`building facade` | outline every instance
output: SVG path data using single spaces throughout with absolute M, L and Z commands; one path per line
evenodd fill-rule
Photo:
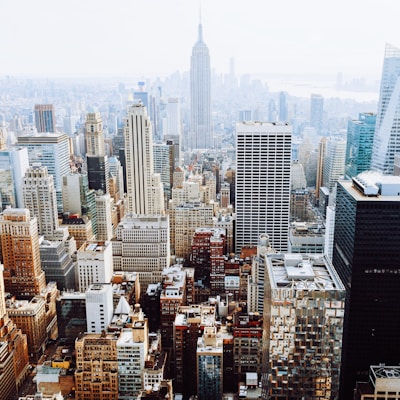
M 236 192 L 235 198 L 236 206 L 236 252 L 240 252 L 241 247 L 248 245 L 256 245 L 261 234 L 267 233 L 274 248 L 281 251 L 287 251 L 288 245 L 290 206 L 291 147 L 292 140 L 291 127 L 285 124 L 279 124 L 258 122 L 256 123 L 237 123 L 236 128 L 236 149 L 237 153 Z
M 363 172 L 351 181 L 340 181 L 337 188 L 333 252 L 333 263 L 346 288 L 347 292 L 343 339 L 341 386 L 341 398 L 351 398 L 356 381 L 365 381 L 368 375 L 369 367 L 381 363 L 388 365 L 397 365 L 397 361 L 400 357 L 400 351 L 397 345 L 397 332 L 400 325 L 400 316 L 392 311 L 392 304 L 396 304 L 399 299 L 400 269 L 395 261 L 399 256 L 399 247 L 400 233 L 398 229 L 400 221 L 400 177 L 377 175 Z

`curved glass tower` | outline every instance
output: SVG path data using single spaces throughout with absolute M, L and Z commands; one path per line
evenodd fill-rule
M 394 157 L 395 153 L 400 153 L 400 71 L 400 49 L 386 43 L 384 62 L 381 81 L 380 95 L 377 114 L 372 157 L 371 162 L 371 169 L 382 173 L 389 176 L 393 173 Z

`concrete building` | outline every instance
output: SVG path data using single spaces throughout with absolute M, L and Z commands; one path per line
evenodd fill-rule
M 94 242 L 86 242 L 78 249 L 77 256 L 77 265 L 78 289 L 80 292 L 84 292 L 93 284 L 111 283 L 113 272 L 112 247 L 111 242 L 103 242 L 98 241 Z
M 400 369 L 398 365 L 388 366 L 382 364 L 370 366 L 368 381 L 364 382 L 357 382 L 353 400 L 384 400 L 388 398 L 395 400 L 400 400 Z
M 244 245 L 257 245 L 260 234 L 268 233 L 273 247 L 280 251 L 286 251 L 288 247 L 289 221 L 290 211 L 291 142 L 291 127 L 286 124 L 256 122 L 258 123 L 237 123 L 236 128 L 237 170 L 236 175 L 236 252 L 239 252 Z
M 124 133 L 125 139 L 125 152 L 127 191 L 127 208 L 130 213 L 143 215 L 164 214 L 164 208 L 163 187 L 161 181 L 160 175 L 154 173 L 153 150 L 152 125 L 148 116 L 146 107 L 139 103 L 131 106 L 128 110 L 128 115 L 125 121 Z
M 111 283 L 96 283 L 89 286 L 85 293 L 86 305 L 86 316 L 87 326 L 86 331 L 90 333 L 100 333 L 106 330 L 112 319 L 113 313 L 113 292 Z
M 289 250 L 291 253 L 312 254 L 324 254 L 325 234 L 325 227 L 321 224 L 315 223 L 293 222 L 291 226 L 289 234 Z
M 279 399 L 283 397 L 298 398 L 339 398 L 339 382 L 344 311 L 345 289 L 330 261 L 322 255 L 310 257 L 299 254 L 270 254 L 265 257 L 265 297 L 263 316 L 264 329 L 263 338 L 263 363 L 262 398 Z
M 46 348 L 47 338 L 48 340 L 47 333 L 46 304 L 44 299 L 36 296 L 28 300 L 18 300 L 14 297 L 6 301 L 6 305 L 8 314 L 13 321 L 22 331 L 26 335 L 29 354 L 31 362 L 37 363 Z
M 161 282 L 161 275 L 164 268 L 170 265 L 169 229 L 169 220 L 167 216 L 163 215 L 144 215 L 138 216 L 132 215 L 128 215 L 118 224 L 116 237 L 112 240 L 113 262 L 115 271 L 131 271 L 138 272 L 143 292 L 145 292 L 149 283 Z
M 48 240 L 54 237 L 55 233 L 59 228 L 57 205 L 57 201 L 53 176 L 48 174 L 48 168 L 39 164 L 34 164 L 28 168 L 22 181 L 22 189 L 24 205 L 26 208 L 30 210 L 31 215 L 37 217 L 39 235 L 44 235 Z
M 45 274 L 41 267 L 37 219 L 32 218 L 28 209 L 6 209 L 0 216 L 0 241 L 2 261 L 4 265 L 4 280 L 5 290 L 10 293 L 26 299 L 30 298 L 41 293 L 46 288 Z
M 3 278 L 3 265 L 0 263 L 0 322 L 1 326 L 0 331 L 0 362 L 1 366 L 0 373 L 0 392 L 4 399 L 8 399 L 12 397 L 21 386 L 28 373 L 29 364 L 27 339 L 26 334 L 23 334 L 21 330 L 10 317 L 7 311 L 5 300 L 5 292 Z
M 54 183 L 56 192 L 58 212 L 63 212 L 62 187 L 62 177 L 69 174 L 70 170 L 70 153 L 69 138 L 66 134 L 58 133 L 34 133 L 22 136 L 18 136 L 18 145 L 21 147 L 27 147 L 29 159 L 29 164 L 40 163 L 48 168 L 48 173 L 54 177 Z
M 95 400 L 100 398 L 109 400 L 118 398 L 118 371 L 117 348 L 117 341 L 115 335 L 104 333 L 87 333 L 79 336 L 75 342 L 76 360 L 75 381 L 76 385 L 75 396 L 78 399 L 82 399 Z
M 113 226 L 113 215 L 114 201 L 111 197 L 109 193 L 104 194 L 99 194 L 95 196 L 96 211 L 97 233 L 96 238 L 100 241 L 109 241 L 113 238 L 117 225 Z
M 314 128 L 315 128 L 317 135 L 321 135 L 323 132 L 323 128 L 324 106 L 324 99 L 322 95 L 316 94 L 311 94 L 310 103 L 310 126 Z
M 214 326 L 216 319 L 216 309 L 214 305 L 199 304 L 189 305 L 190 306 L 182 305 L 177 309 L 173 324 L 174 354 L 175 365 L 174 372 L 174 388 L 175 392 L 188 396 L 195 394 L 197 383 L 196 352 L 198 339 L 204 331 L 205 327 L 209 327 Z
M 326 151 L 324 164 L 323 179 L 323 186 L 328 188 L 331 194 L 335 187 L 338 180 L 344 178 L 345 165 L 346 147 L 346 140 L 328 139 L 326 146 Z
M 61 228 L 67 228 L 70 235 L 75 239 L 76 245 L 76 249 L 79 249 L 85 242 L 94 241 L 95 239 L 95 234 L 93 233 L 92 222 L 86 215 L 79 217 L 76 215 L 70 215 L 72 216 L 63 217 L 61 225 Z

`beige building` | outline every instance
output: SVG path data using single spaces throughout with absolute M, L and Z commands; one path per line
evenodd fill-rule
M 2 259 L 4 266 L 4 280 L 5 290 L 13 295 L 28 298 L 39 294 L 46 287 L 45 274 L 41 268 L 37 220 L 36 217 L 32 217 L 28 209 L 19 208 L 15 209 L 10 208 L 3 211 L 0 217 L 0 242 Z
M 43 298 L 36 296 L 30 300 L 22 300 L 10 299 L 6 302 L 8 314 L 13 321 L 27 336 L 28 349 L 32 360 L 37 362 L 44 351 L 46 346 L 47 336 L 46 304 Z
M 117 342 L 115 335 L 103 333 L 101 334 L 85 334 L 77 338 L 75 343 L 76 359 L 76 364 L 75 379 L 76 387 L 75 398 L 78 400 L 95 400 L 99 399 L 108 400 L 114 400 L 118 398 L 118 373 L 117 350 Z

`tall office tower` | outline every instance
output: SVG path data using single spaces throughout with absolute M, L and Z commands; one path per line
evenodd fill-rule
M 284 398 L 301 399 L 338 399 L 339 385 L 345 292 L 344 286 L 329 260 L 321 255 L 312 258 L 298 254 L 271 254 L 266 257 L 264 310 L 262 398 L 276 400 Z M 348 399 L 352 397 L 339 397 Z
M 0 209 L 4 209 L 8 206 L 14 207 L 23 207 L 23 201 L 22 188 L 20 184 L 29 166 L 28 152 L 27 148 L 19 147 L 0 150 Z
M 12 399 L 17 390 L 19 389 L 28 373 L 29 361 L 28 355 L 27 338 L 10 318 L 6 309 L 5 298 L 5 291 L 3 277 L 3 265 L 0 263 L 0 321 L 1 325 L 0 332 L 0 361 L 1 365 L 0 374 L 0 392 L 4 399 Z
M 324 163 L 326 154 L 327 138 L 323 137 L 320 141 L 318 145 L 318 158 L 317 162 L 316 181 L 316 189 L 315 191 L 316 197 L 319 201 L 319 198 L 320 188 L 323 187 L 323 179 Z
M 191 123 L 190 127 L 192 136 L 189 147 L 193 149 L 205 149 L 213 147 L 212 127 L 211 116 L 211 74 L 209 50 L 203 39 L 202 23 L 199 23 L 198 30 L 198 39 L 192 49 L 190 75 Z
M 75 214 L 78 216 L 87 216 L 91 222 L 93 234 L 97 234 L 96 198 L 94 190 L 89 188 L 88 176 L 86 174 L 74 173 L 69 173 L 62 177 L 62 191 L 63 211 L 66 213 Z
M 127 188 L 127 211 L 134 214 L 164 214 L 164 207 L 163 190 L 160 175 L 154 173 L 153 154 L 153 143 L 151 122 L 147 114 L 146 108 L 141 104 L 135 104 L 128 109 L 128 117 L 126 118 L 124 131 L 125 139 L 126 172 Z
M 86 316 L 87 324 L 86 331 L 90 333 L 101 333 L 102 331 L 106 331 L 112 319 L 113 313 L 113 291 L 111 283 L 94 283 L 88 287 L 85 293 L 86 305 Z
M 264 304 L 265 270 L 266 266 L 266 256 L 271 253 L 275 253 L 275 251 L 270 244 L 268 235 L 262 234 L 260 236 L 255 255 L 252 260 L 251 275 L 248 281 L 247 299 L 248 311 L 263 314 Z
M 338 180 L 344 178 L 345 163 L 346 145 L 346 141 L 344 140 L 328 139 L 327 143 L 323 174 L 323 186 L 327 188 L 331 194 L 335 187 Z
M 117 349 L 116 350 L 117 341 L 114 334 L 110 334 L 104 333 L 87 333 L 79 335 L 75 342 L 76 361 L 75 380 L 76 385 L 75 396 L 78 399 L 92 400 L 103 399 L 118 399 L 118 372 Z
M 170 236 L 171 240 L 171 252 L 178 257 L 185 258 L 189 258 L 191 250 L 191 240 L 196 229 L 200 227 L 205 228 L 213 228 L 213 217 L 214 209 L 212 205 L 207 205 L 200 203 L 184 203 L 179 206 L 174 207 L 170 209 L 171 228 L 171 232 Z
M 398 334 L 400 323 L 400 316 L 392 307 L 399 302 L 400 269 L 396 261 L 400 255 L 400 232 L 398 228 L 400 221 L 400 177 L 375 175 L 370 173 L 363 173 L 349 181 L 340 181 L 337 188 L 333 258 L 333 263 L 347 290 L 343 340 L 341 386 L 340 398 L 346 399 L 352 397 L 356 381 L 365 380 L 370 366 L 382 363 L 389 365 L 397 365 L 400 358 L 400 349 L 398 345 Z
M 155 215 L 157 216 L 137 216 L 127 215 L 120 223 L 117 228 L 116 237 L 112 240 L 113 262 L 115 271 L 133 271 L 138 273 L 144 294 L 149 283 L 161 282 L 161 277 L 163 269 L 169 265 L 170 261 L 169 228 L 169 220 L 167 216 Z
M 135 311 L 132 320 L 132 328 L 122 330 L 117 342 L 118 378 L 119 394 L 118 399 L 125 400 L 129 400 L 135 398 L 143 387 L 142 374 L 145 364 L 148 359 L 149 347 L 149 335 L 147 318 L 144 318 L 143 311 Z
M 317 135 L 321 135 L 323 132 L 323 121 L 324 103 L 324 99 L 321 95 L 317 94 L 311 94 L 310 107 L 310 126 L 315 128 Z
M 230 186 L 227 182 L 223 182 L 221 185 L 220 194 L 220 207 L 223 208 L 228 208 L 228 207 L 230 204 Z
M 345 161 L 345 178 L 350 179 L 357 176 L 360 173 L 371 169 L 371 160 L 372 154 L 376 120 L 376 115 L 372 113 L 360 113 L 357 120 L 352 120 L 348 121 L 347 136 L 346 154 Z
M 175 369 L 174 374 L 174 388 L 175 392 L 180 393 L 188 397 L 195 394 L 197 377 L 196 368 L 196 357 L 197 341 L 204 331 L 205 326 L 214 326 L 216 319 L 216 307 L 213 305 L 200 304 L 198 305 L 191 305 L 179 307 L 174 318 L 173 328 Z
M 111 177 L 115 177 L 116 179 L 116 194 L 115 192 L 113 196 L 110 197 L 113 197 L 115 202 L 116 202 L 124 197 L 124 171 L 122 166 L 121 163 L 117 157 L 110 157 L 109 160 L 109 173 Z
M 36 217 L 32 218 L 28 209 L 6 209 L 0 216 L 0 240 L 2 260 L 4 267 L 4 282 L 6 291 L 23 298 L 29 298 L 39 294 L 46 288 L 45 273 L 41 268 L 37 222 Z
M 48 240 L 44 240 L 40 242 L 40 255 L 42 268 L 45 273 L 47 283 L 52 282 L 56 282 L 58 290 L 75 290 L 75 262 L 72 258 L 67 249 L 66 242 L 59 240 L 50 241 Z
M 87 242 L 81 246 L 77 253 L 77 265 L 78 289 L 80 292 L 84 292 L 93 284 L 110 283 L 113 275 L 113 266 L 111 242 Z
M 284 122 L 288 122 L 288 112 L 287 97 L 287 93 L 282 91 L 279 95 L 279 121 Z
M 335 220 L 335 206 L 327 206 L 326 210 L 325 227 L 325 233 L 324 252 L 328 259 L 332 261 L 333 253 L 334 236 Z
M 160 175 L 163 186 L 164 192 L 164 197 L 167 202 L 171 197 L 171 192 L 173 176 L 174 166 L 174 147 L 165 143 L 154 143 L 153 146 L 154 171 Z
M 70 160 L 69 139 L 67 135 L 59 133 L 53 134 L 42 133 L 40 134 L 32 134 L 18 137 L 18 145 L 22 147 L 28 147 L 29 164 L 40 163 L 48 168 L 48 173 L 54 176 L 54 183 L 56 191 L 58 212 L 63 212 L 62 199 L 62 177 L 70 173 Z
M 103 123 L 99 112 L 88 113 L 86 117 L 85 127 L 86 137 L 87 175 L 88 173 L 89 189 L 101 190 L 105 193 L 109 193 L 109 173 L 108 158 L 105 152 L 103 129 Z
M 114 230 L 112 218 L 112 214 L 113 200 L 108 193 L 101 195 L 96 195 L 95 199 L 96 205 L 97 236 L 97 240 L 102 241 L 109 241 L 113 238 Z
M 198 339 L 196 355 L 197 361 L 197 394 L 199 400 L 217 400 L 221 398 L 223 391 L 223 342 L 221 337 L 217 336 L 216 327 L 212 326 L 205 326 L 203 336 Z
M 281 251 L 286 251 L 288 247 L 288 241 L 290 209 L 291 144 L 292 140 L 291 127 L 286 124 L 256 122 L 252 123 L 237 123 L 236 128 L 236 149 L 237 153 L 236 190 L 236 252 L 240 252 L 241 248 L 248 245 L 256 245 L 261 234 L 267 233 L 270 238 L 272 247 Z
M 167 131 L 164 135 L 164 140 L 168 141 L 172 139 L 175 149 L 175 157 L 174 166 L 176 167 L 180 165 L 182 138 L 181 118 L 180 109 L 180 105 L 179 98 L 169 98 L 166 107 Z
M 59 229 L 56 194 L 54 184 L 54 177 L 48 174 L 48 168 L 39 164 L 33 164 L 26 172 L 24 179 L 22 181 L 22 189 L 24 202 L 24 206 L 30 211 L 31 215 L 37 217 L 39 235 L 43 235 L 48 239 L 52 238 L 57 230 Z
M 42 133 L 56 133 L 56 125 L 54 105 L 50 104 L 35 104 L 34 110 L 35 118 L 35 123 L 37 132 Z
M 238 120 L 242 122 L 250 122 L 253 120 L 252 115 L 252 110 L 246 109 L 242 110 L 239 110 L 239 118 Z
M 381 82 L 380 95 L 377 114 L 371 165 L 371 169 L 390 176 L 393 172 L 394 155 L 400 152 L 400 128 L 398 124 L 400 113 L 400 49 L 389 44 L 386 44 L 385 51 Z

